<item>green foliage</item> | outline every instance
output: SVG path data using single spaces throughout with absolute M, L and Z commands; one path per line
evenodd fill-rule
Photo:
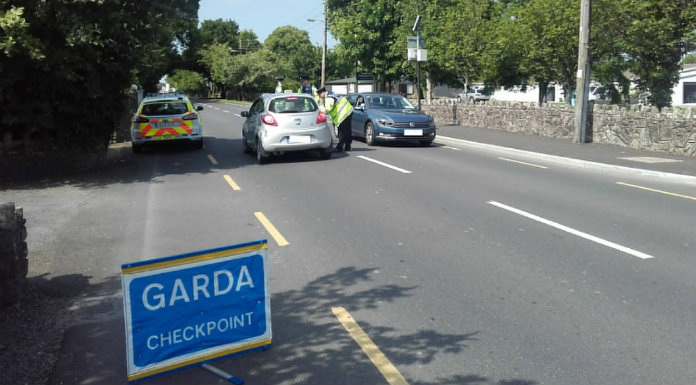
M 692 53 L 687 55 L 682 59 L 681 64 L 696 64 L 696 54 L 694 53 Z
M 282 26 L 274 30 L 264 41 L 264 45 L 277 60 L 280 65 L 277 76 L 283 76 L 288 80 L 296 80 L 302 75 L 308 75 L 312 80 L 319 79 L 321 68 L 321 49 L 311 43 L 308 32 L 291 26 Z
M 349 55 L 360 61 L 360 71 L 374 73 L 378 84 L 398 80 L 402 73 L 402 66 L 405 62 L 406 44 L 406 37 L 399 29 L 402 24 L 400 12 L 403 8 L 399 0 L 337 0 L 327 2 L 331 22 L 330 26 L 332 34 L 338 38 Z
M 628 21 L 625 33 L 618 42 L 623 51 L 629 56 L 630 70 L 638 76 L 638 85 L 641 90 L 651 92 L 651 102 L 658 107 L 671 106 L 672 87 L 678 82 L 678 74 L 681 56 L 694 46 L 694 29 L 696 29 L 696 5 L 693 0 L 651 0 L 633 1 L 623 0 L 627 2 L 624 13 Z
M 154 88 L 174 54 L 172 42 L 186 34 L 187 27 L 195 26 L 198 1 L 174 0 L 165 3 L 155 0 L 125 1 L 85 0 L 19 0 L 10 5 L 0 0 L 0 39 L 4 42 L 0 53 L 0 65 L 3 75 L 0 80 L 0 129 L 18 134 L 30 133 L 34 139 L 52 145 L 58 154 L 88 153 L 104 149 L 124 110 L 127 90 L 132 83 L 149 84 Z
M 183 91 L 190 95 L 198 95 L 203 88 L 205 84 L 203 76 L 199 73 L 188 70 L 180 69 L 174 71 L 172 75 L 167 77 L 167 82 L 178 90 Z
M 208 46 L 214 44 L 227 44 L 228 46 L 238 48 L 239 44 L 239 26 L 237 22 L 230 20 L 217 19 L 215 20 L 204 20 L 199 27 L 200 39 L 201 39 L 200 44 L 203 46 Z

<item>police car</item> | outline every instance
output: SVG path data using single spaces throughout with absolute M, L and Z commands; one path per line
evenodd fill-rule
M 204 110 L 202 106 L 195 107 L 186 95 L 180 91 L 171 93 L 156 93 L 148 94 L 142 101 L 133 117 L 130 131 L 131 135 L 132 149 L 134 153 L 140 153 L 146 144 L 180 141 L 191 143 L 196 148 L 203 148 L 202 124 L 198 111 Z

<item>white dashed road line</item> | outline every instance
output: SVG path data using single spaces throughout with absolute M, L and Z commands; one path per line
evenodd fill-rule
M 409 174 L 413 172 L 388 164 L 368 157 L 363 156 L 359 156 L 357 157 L 380 165 L 394 170 L 405 174 Z
M 522 210 L 511 207 L 504 204 L 493 201 L 488 201 L 489 204 L 525 217 L 577 236 L 631 255 L 643 259 L 651 259 L 655 257 L 641 252 L 603 239 L 571 228 L 535 215 Z

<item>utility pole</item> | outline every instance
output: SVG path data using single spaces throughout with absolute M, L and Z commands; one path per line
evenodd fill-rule
M 327 30 L 328 26 L 327 13 L 327 7 L 326 0 L 323 1 L 324 8 L 324 12 L 323 39 L 322 53 L 321 74 L 321 88 L 325 87 L 325 78 L 326 64 L 327 42 Z
M 416 52 L 417 74 L 417 93 L 416 91 L 417 99 L 417 104 L 418 110 L 421 110 L 421 97 L 420 90 L 421 92 L 420 75 L 420 48 L 421 50 L 420 43 L 420 22 L 421 18 L 420 15 L 417 15 L 413 28 L 416 33 Z
M 589 40 L 590 34 L 591 0 L 581 0 L 581 9 L 579 35 L 578 58 L 578 64 L 576 90 L 575 123 L 576 128 L 573 141 L 576 143 L 586 143 L 588 119 L 588 108 L 589 100 L 588 96 L 590 77 Z

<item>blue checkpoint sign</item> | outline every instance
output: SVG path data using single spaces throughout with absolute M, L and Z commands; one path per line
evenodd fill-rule
M 132 382 L 250 350 L 269 346 L 272 342 L 269 279 L 267 265 L 267 239 L 253 242 L 121 265 L 126 337 L 128 380 Z

